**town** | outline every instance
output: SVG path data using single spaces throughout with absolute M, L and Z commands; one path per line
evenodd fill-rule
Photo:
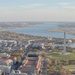
M 30 37 L 29 40 L 27 36 L 27 40 L 25 36 L 25 40 L 23 39 L 20 40 L 20 39 L 17 40 L 16 38 L 15 40 L 11 38 L 12 36 L 14 36 L 15 38 L 14 33 L 4 32 L 2 32 L 1 36 L 2 35 L 2 36 L 9 34 L 10 38 L 6 38 L 5 36 L 3 40 L 0 36 L 1 40 L 0 38 L 0 75 L 41 75 L 43 74 L 43 70 L 46 71 L 46 66 L 43 65 L 46 65 L 46 62 L 44 58 L 43 59 L 40 53 L 42 50 L 46 50 L 45 49 L 44 43 L 42 43 L 37 40 L 36 39 L 38 39 L 34 37 L 35 39 L 36 40 L 33 40 L 31 39 L 30 41 Z M 36 52 L 39 50 L 41 50 L 40 52 Z M 13 35 L 10 35 L 10 34 L 14 34 Z M 22 39 L 22 34 L 21 37 Z M 33 35 L 32 37 L 31 37 L 32 39 Z M 41 37 L 40 38 L 41 40 Z M 3 34 L 4 33 L 4 35 Z
M 34 47 L 32 48 L 37 47 L 38 47 L 42 49 L 43 45 L 42 47 L 42 44 L 35 44 L 31 45 L 33 44 L 30 42 L 34 40 L 29 40 L 28 43 L 23 41 L 24 42 L 21 42 L 13 40 L 0 40 L 0 45 L 1 43 L 0 48 L 1 48 L 0 51 L 1 52 L 3 53 L 0 53 L 0 75 L 36 75 L 37 73 L 37 75 L 41 74 L 42 70 L 41 67 L 42 69 L 42 62 L 45 60 L 42 60 L 41 55 L 40 57 L 39 53 L 33 52 L 34 53 L 30 52 L 31 47 Z M 16 57 L 21 56 L 21 58 L 19 59 Z M 2 52 L 4 49 L 4 53 Z M 12 51 L 13 53 L 14 54 L 11 53 Z M 19 54 L 17 54 L 18 51 Z M 15 55 L 14 53 L 15 51 Z
M 68 75 L 74 74 L 75 72 L 71 70 L 73 70 L 74 69 L 69 69 L 68 71 L 67 67 L 70 66 L 74 66 L 75 62 L 74 58 L 75 58 L 74 56 L 75 52 L 75 48 L 71 47 L 70 44 L 74 42 L 74 39 L 66 39 L 67 41 L 66 40 L 67 48 L 66 46 L 67 50 L 67 52 L 64 56 L 63 51 L 63 39 L 59 38 L 45 37 L 41 37 L 28 35 L 24 35 L 10 32 L 1 32 L 0 39 L 1 37 L 0 42 L 0 75 L 57 75 L 55 74 L 61 75 L 63 70 L 63 74 L 67 75 L 68 72 Z M 7 37 L 7 35 L 9 36 L 10 34 L 10 37 Z M 16 38 L 14 37 L 19 36 Z
M 75 75 L 75 0 L 0 0 L 0 75 Z

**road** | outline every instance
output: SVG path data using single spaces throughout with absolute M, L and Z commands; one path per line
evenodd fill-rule
M 23 56 L 21 60 L 22 61 L 18 63 L 14 65 L 13 64 L 13 69 L 15 70 L 19 70 L 17 69 L 21 66 L 19 65 L 22 65 L 22 63 L 25 58 L 29 52 L 32 45 L 30 43 L 29 45 L 25 50 Z
M 25 51 L 21 60 L 22 61 L 17 64 L 13 66 L 15 67 L 14 70 L 19 70 L 17 69 L 21 66 L 19 65 L 22 65 L 22 63 L 25 58 L 29 52 L 32 45 L 33 44 L 29 44 L 25 50 Z M 46 66 L 47 62 L 46 64 L 46 58 L 44 58 L 41 63 L 42 63 L 41 70 L 43 71 L 38 75 L 47 75 Z
M 29 52 L 32 45 L 30 44 L 26 49 L 23 55 L 23 59 L 22 57 L 21 61 L 22 62 Z

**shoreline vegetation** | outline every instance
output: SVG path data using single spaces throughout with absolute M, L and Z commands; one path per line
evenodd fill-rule
M 51 40 L 57 41 L 57 42 L 62 42 L 63 41 L 63 38 L 56 38 L 56 37 L 45 37 L 45 36 L 36 36 L 36 35 L 30 35 L 30 34 L 22 34 L 22 33 L 17 33 L 17 32 L 10 32 L 10 31 L 0 31 L 0 39 L 12 39 L 15 40 L 18 39 L 18 40 L 25 40 L 25 39 L 30 40 L 30 39 L 35 39 L 35 40 L 39 39 L 39 40 L 46 39 L 51 41 Z M 70 40 L 72 40 L 74 44 L 75 43 L 75 39 L 74 38 L 71 38 Z M 69 39 L 66 39 L 66 40 L 69 40 Z M 50 39 L 52 39 L 50 40 Z M 44 41 L 44 40 L 43 41 Z
M 75 35 L 75 31 L 74 33 L 75 29 L 73 28 L 69 28 L 65 26 L 63 27 L 57 28 L 55 28 L 51 29 L 53 28 L 45 29 L 50 32 L 55 32 L 64 33 L 65 32 L 69 34 Z
M 19 26 L 4 26 L 6 27 L 0 26 L 0 30 L 4 30 L 17 28 L 21 28 L 32 27 L 37 26 L 35 25 L 23 25 Z
M 31 27 L 39 25 L 37 24 L 42 24 L 49 23 L 51 22 L 0 22 L 0 29 L 9 29 L 16 28 L 20 28 Z
M 37 25 L 37 23 L 33 23 L 23 22 L 0 22 L 0 29 L 6 30 L 7 29 L 19 28 L 32 27 Z
M 0 33 L 0 39 L 6 39 L 10 40 L 8 39 L 15 40 L 26 40 L 35 39 L 39 39 L 37 38 L 41 39 L 45 37 L 31 35 L 18 33 L 14 32 L 2 31 Z
M 46 31 L 57 32 L 64 32 L 64 31 L 58 28 L 50 28 L 45 30 L 48 30 Z

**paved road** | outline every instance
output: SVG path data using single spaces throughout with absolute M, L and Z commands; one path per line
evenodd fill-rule
M 19 70 L 17 69 L 21 66 L 19 65 L 22 65 L 22 63 L 25 58 L 29 52 L 31 47 L 31 43 L 25 50 L 25 51 L 21 60 L 21 62 L 20 62 L 15 65 L 13 65 L 13 69 L 15 70 Z
M 16 65 L 13 66 L 15 66 L 15 70 L 19 70 L 17 69 L 21 66 L 19 65 L 22 65 L 22 63 L 25 58 L 29 52 L 32 45 L 33 44 L 29 44 L 29 45 L 25 50 L 25 51 L 21 60 L 21 62 Z M 44 60 L 42 62 L 42 73 L 39 75 L 47 75 L 46 66 L 46 58 L 44 58 Z

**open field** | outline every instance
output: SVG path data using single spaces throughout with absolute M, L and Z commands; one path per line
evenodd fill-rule
M 71 60 L 75 60 L 75 53 L 69 53 L 65 55 L 58 53 L 47 53 L 47 57 L 52 60 L 65 60 L 63 61 Z
M 66 65 L 68 66 L 63 66 L 63 68 L 67 69 L 72 72 L 73 71 L 75 71 L 75 65 Z

